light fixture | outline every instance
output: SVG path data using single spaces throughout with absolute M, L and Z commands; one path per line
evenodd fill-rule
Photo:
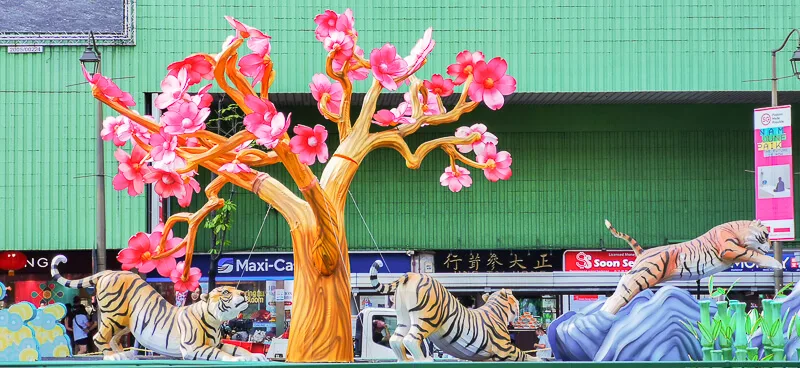
M 798 45 L 798 48 L 794 53 L 790 61 L 791 62 L 794 75 L 799 79 L 800 79 L 800 45 Z
M 98 72 L 98 69 L 101 61 L 99 51 L 96 46 L 94 38 L 93 33 L 91 33 L 89 43 L 83 53 L 79 59 L 84 68 L 92 75 Z

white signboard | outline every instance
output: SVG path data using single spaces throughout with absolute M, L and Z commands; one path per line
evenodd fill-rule
M 43 51 L 43 46 L 8 46 L 8 53 L 10 54 L 33 53 L 42 53 Z

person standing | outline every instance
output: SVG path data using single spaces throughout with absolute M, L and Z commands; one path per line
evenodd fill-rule
M 75 307 L 75 314 L 73 320 L 73 333 L 75 340 L 76 350 L 77 350 L 76 354 L 84 354 L 88 352 L 89 338 L 88 332 L 93 328 L 84 305 L 80 304 Z
M 552 357 L 552 355 L 549 344 L 547 334 L 543 328 L 539 327 L 536 331 L 538 338 L 538 344 L 534 344 L 534 348 L 538 350 L 537 353 L 537 357 L 541 359 L 548 359 Z

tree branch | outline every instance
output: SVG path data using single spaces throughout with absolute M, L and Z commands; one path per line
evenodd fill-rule
M 475 132 L 464 138 L 461 138 L 453 136 L 435 139 L 422 144 L 412 153 L 408 145 L 397 131 L 386 131 L 380 133 L 392 133 L 382 135 L 379 133 L 372 136 L 367 148 L 370 151 L 380 148 L 390 148 L 395 150 L 400 153 L 406 161 L 406 166 L 411 169 L 418 169 L 423 159 L 436 148 L 441 148 L 454 160 L 458 160 L 472 167 L 482 169 L 487 165 L 478 163 L 466 157 L 455 149 L 457 145 L 469 145 L 481 139 L 481 135 Z
M 197 155 L 187 155 L 186 160 L 186 167 L 176 170 L 180 174 L 189 172 L 195 169 L 200 164 L 206 161 L 211 160 L 231 152 L 237 147 L 246 141 L 256 139 L 256 137 L 250 132 L 246 130 L 242 130 L 229 138 L 224 142 L 201 154 Z
M 340 83 L 343 89 L 342 101 L 341 101 L 339 114 L 333 114 L 328 111 L 328 114 L 323 113 L 327 119 L 337 123 L 341 142 L 350 134 L 351 128 L 350 113 L 352 93 L 352 83 L 347 75 L 350 62 L 346 61 L 343 65 L 342 71 L 336 72 L 333 68 L 334 52 L 330 52 L 326 61 L 326 71 L 327 75 Z M 327 111 L 323 103 L 324 95 L 319 104 L 321 110 Z
M 421 106 L 418 113 L 416 105 L 411 117 L 419 116 L 413 124 L 407 124 L 397 128 L 403 138 L 414 133 L 425 124 L 434 126 L 441 125 L 458 121 L 463 114 L 473 111 L 480 103 L 474 101 L 466 102 L 469 86 L 472 82 L 472 76 L 470 75 L 463 85 L 463 91 L 455 107 L 451 110 L 442 114 L 421 116 Z M 418 98 L 412 98 L 412 105 L 416 102 L 419 106 Z M 415 83 L 412 83 L 412 88 L 414 87 Z
M 369 132 L 376 109 L 377 102 L 383 88 L 379 81 L 377 79 L 373 79 L 372 85 L 366 94 L 363 101 L 360 113 L 356 120 L 353 130 L 358 134 L 361 139 L 365 139 Z

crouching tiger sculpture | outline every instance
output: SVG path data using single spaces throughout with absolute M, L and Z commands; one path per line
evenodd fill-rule
M 770 248 L 767 228 L 759 221 L 734 221 L 716 226 L 701 236 L 690 241 L 643 250 L 636 240 L 626 234 L 618 232 L 607 219 L 605 225 L 615 237 L 625 240 L 632 248 L 636 255 L 636 260 L 631 270 L 622 277 L 614 293 L 605 303 L 601 310 L 615 314 L 640 292 L 662 282 L 672 280 L 697 280 L 724 270 L 738 262 L 747 262 L 754 263 L 763 268 L 776 269 L 783 267 L 780 261 L 766 255 Z
M 390 345 L 399 361 L 409 361 L 406 351 L 410 352 L 414 361 L 434 361 L 431 356 L 424 356 L 421 346 L 425 339 L 429 339 L 444 352 L 457 358 L 475 361 L 489 360 L 536 361 L 541 360 L 526 354 L 513 344 L 507 327 L 519 314 L 519 303 L 510 290 L 502 289 L 489 295 L 483 294 L 484 305 L 476 309 L 467 309 L 435 279 L 426 274 L 408 273 L 387 285 L 378 282 L 377 271 L 384 264 L 379 260 L 374 262 L 370 270 L 370 278 L 372 287 L 381 294 L 395 294 L 397 317 L 397 327 L 390 339 Z
M 233 318 L 248 307 L 244 292 L 228 286 L 216 288 L 207 294 L 201 295 L 200 302 L 188 306 L 176 307 L 167 302 L 157 291 L 138 275 L 127 271 L 104 271 L 79 280 L 69 280 L 61 276 L 57 269 L 58 264 L 66 262 L 64 255 L 58 255 L 51 262 L 51 276 L 61 285 L 74 289 L 95 287 L 97 291 L 97 303 L 100 314 L 98 318 L 98 331 L 93 339 L 95 344 L 104 355 L 104 360 L 129 360 L 136 357 L 130 352 L 124 352 L 119 343 L 120 338 L 130 332 L 142 346 L 162 355 L 182 358 L 186 360 L 267 361 L 265 354 L 253 354 L 243 348 L 221 342 L 221 323 Z

